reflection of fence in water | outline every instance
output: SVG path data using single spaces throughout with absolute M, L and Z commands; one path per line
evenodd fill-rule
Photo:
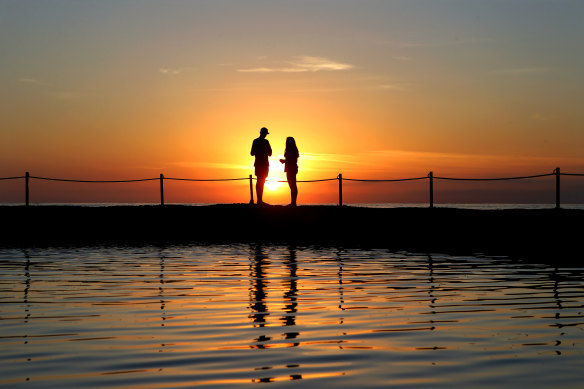
M 534 175 L 511 177 L 483 178 L 467 178 L 434 176 L 434 172 L 430 171 L 427 176 L 410 178 L 392 179 L 364 179 L 344 178 L 340 172 L 336 178 L 330 178 L 310 180 L 298 180 L 297 183 L 314 183 L 338 180 L 338 205 L 343 206 L 343 181 L 376 183 L 389 182 L 398 182 L 428 180 L 429 186 L 429 207 L 434 208 L 434 180 L 487 182 L 490 181 L 507 181 L 516 180 L 535 179 L 544 177 L 555 176 L 555 204 L 556 208 L 560 208 L 560 176 L 584 177 L 583 173 L 561 173 L 559 166 L 551 173 Z M 237 181 L 249 180 L 250 204 L 254 204 L 253 187 L 253 176 L 241 178 L 209 179 L 198 179 L 166 177 L 162 174 L 155 178 L 134 179 L 124 180 L 86 180 L 66 179 L 32 176 L 27 171 L 24 176 L 0 177 L 0 181 L 25 179 L 25 204 L 27 207 L 30 203 L 30 193 L 29 184 L 31 179 L 61 182 L 88 183 L 129 183 L 151 181 L 159 181 L 160 189 L 160 205 L 164 205 L 164 184 L 165 180 L 177 181 L 200 182 L 214 182 Z

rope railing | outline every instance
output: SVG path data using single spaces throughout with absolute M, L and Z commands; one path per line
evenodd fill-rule
M 295 182 L 302 183 L 310 183 L 319 182 L 334 181 L 338 179 L 336 178 L 327 178 L 329 179 L 324 179 L 306 180 L 298 180 Z M 286 183 L 289 181 L 285 180 L 279 180 L 277 182 L 282 183 Z
M 138 182 L 151 181 L 158 180 L 158 178 L 133 179 L 123 180 L 81 180 L 71 179 L 53 178 L 33 176 L 29 176 L 29 178 L 50 181 L 70 182 L 87 183 L 123 183 Z
M 216 179 L 199 179 L 181 178 L 165 177 L 165 179 L 169 180 L 182 181 L 201 182 L 205 182 L 226 181 L 234 181 L 247 180 L 250 179 L 246 177 L 242 178 L 236 178 Z
M 411 181 L 427 179 L 428 177 L 426 176 L 424 177 L 407 178 L 397 179 L 360 179 L 344 178 L 342 179 L 348 181 L 365 182 L 394 182 Z
M 554 173 L 543 174 L 526 176 L 513 177 L 493 178 L 461 178 L 447 177 L 433 176 L 434 179 L 446 180 L 469 181 L 494 181 L 515 180 L 526 179 L 537 178 L 556 175 Z
M 434 203 L 433 196 L 434 192 L 433 183 L 434 179 L 439 180 L 462 181 L 502 181 L 532 179 L 552 176 L 556 177 L 555 181 L 556 185 L 556 208 L 560 208 L 560 176 L 584 177 L 584 173 L 561 173 L 559 166 L 551 173 L 532 175 L 509 177 L 481 178 L 434 176 L 433 171 L 429 172 L 427 176 L 421 177 L 390 179 L 367 179 L 345 178 L 340 174 L 336 177 L 330 178 L 307 180 L 298 180 L 297 183 L 312 183 L 338 180 L 339 190 L 339 206 L 343 206 L 342 195 L 342 181 L 381 183 L 382 182 L 401 182 L 410 181 L 429 180 L 429 202 L 430 208 L 434 208 Z M 87 180 L 56 178 L 33 176 L 26 172 L 24 176 L 0 177 L 0 181 L 8 180 L 25 179 L 25 205 L 29 206 L 29 183 L 30 179 L 61 182 L 84 183 L 130 183 L 152 181 L 160 181 L 160 204 L 164 206 L 164 180 L 195 182 L 215 182 L 238 181 L 249 180 L 250 204 L 254 204 L 253 191 L 253 180 L 258 180 L 252 176 L 240 178 L 206 179 L 188 178 L 166 177 L 162 174 L 158 177 L 150 178 L 119 180 Z M 279 180 L 275 182 L 283 183 L 288 182 L 284 180 Z

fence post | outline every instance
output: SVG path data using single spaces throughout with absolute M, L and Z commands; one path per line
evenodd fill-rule
M 163 206 L 164 204 L 164 176 L 161 172 L 160 177 L 160 205 Z
M 429 182 L 429 204 L 430 208 L 434 208 L 433 188 L 433 173 L 431 170 L 428 174 Z
M 249 180 L 250 198 L 250 204 L 254 205 L 253 187 L 253 179 L 251 173 L 249 176 Z
M 343 207 L 342 206 L 343 204 L 342 195 L 342 175 L 340 172 L 338 176 L 339 188 L 339 206 Z
M 29 206 L 29 180 L 30 176 L 29 172 L 26 172 L 25 175 L 25 205 L 28 206 Z
M 555 208 L 558 209 L 560 209 L 560 167 L 557 167 L 554 171 L 554 172 L 556 176 L 556 204 Z

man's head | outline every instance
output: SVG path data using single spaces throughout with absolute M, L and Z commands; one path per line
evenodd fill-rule
M 268 129 L 266 127 L 262 127 L 260 130 L 260 136 L 265 137 L 268 133 L 269 135 Z

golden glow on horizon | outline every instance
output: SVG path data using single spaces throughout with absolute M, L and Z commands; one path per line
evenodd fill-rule
M 0 100 L 4 101 L 0 143 L 7 146 L 0 156 L 0 177 L 21 176 L 27 171 L 39 176 L 92 180 L 167 177 L 210 179 L 247 177 L 254 172 L 250 146 L 262 126 L 268 127 L 273 151 L 269 180 L 286 181 L 280 159 L 288 136 L 295 137 L 300 153 L 298 180 L 333 178 L 339 175 L 363 179 L 423 177 L 431 170 L 445 176 L 480 177 L 524 175 L 550 172 L 556 167 L 578 173 L 584 171 L 584 117 L 578 104 L 582 81 L 580 66 L 583 54 L 566 44 L 583 29 L 575 11 L 560 5 L 553 10 L 565 25 L 544 36 L 529 17 L 511 19 L 503 6 L 484 5 L 480 26 L 468 23 L 458 7 L 430 2 L 419 9 L 402 2 L 382 2 L 374 6 L 330 3 L 294 5 L 294 12 L 271 12 L 269 34 L 257 27 L 267 11 L 261 3 L 226 3 L 220 14 L 213 4 L 173 2 L 146 5 L 130 2 L 126 5 L 40 5 L 32 8 L 19 1 L 8 7 L 2 36 L 18 36 L 22 43 L 7 46 L 1 76 Z M 137 186 L 120 186 L 118 198 L 109 186 L 94 186 L 93 191 L 62 184 L 52 186 L 34 182 L 38 201 L 66 197 L 68 201 L 155 201 L 156 196 L 134 190 Z M 211 184 L 169 183 L 168 195 L 178 202 L 246 202 L 246 185 Z M 299 202 L 335 203 L 334 184 L 320 183 L 299 186 Z M 359 189 L 359 198 L 366 201 L 407 193 L 406 185 Z M 18 202 L 22 185 L 5 182 L 0 183 L 0 202 Z M 266 187 L 276 203 L 285 203 L 289 194 L 286 183 L 271 183 Z M 530 17 L 548 17 L 549 8 L 530 3 Z M 61 27 L 79 20 L 86 20 L 74 33 Z M 277 3 L 272 10 L 283 10 L 290 6 Z M 148 22 L 156 15 L 156 26 Z M 556 65 L 544 62 L 553 57 Z

